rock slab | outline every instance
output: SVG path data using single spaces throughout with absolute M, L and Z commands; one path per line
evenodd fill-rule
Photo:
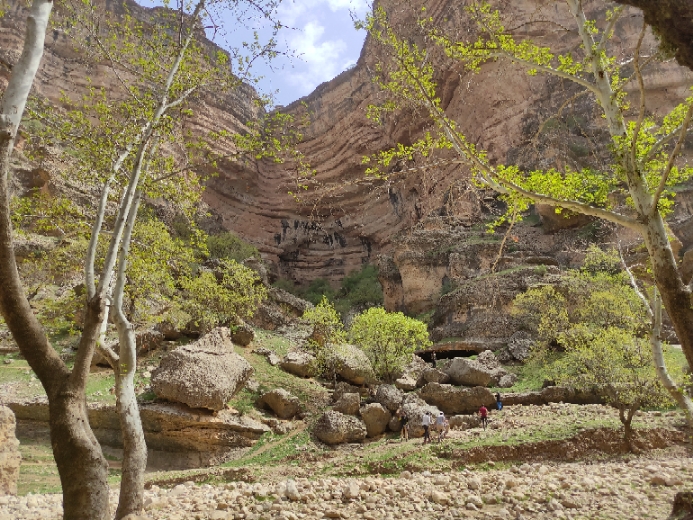
M 5 406 L 0 406 L 0 495 L 17 495 L 17 483 L 19 475 L 19 469 L 21 461 L 21 456 L 19 450 L 19 442 L 15 435 L 16 423 L 15 416 L 11 409 Z
M 300 410 L 300 402 L 298 398 L 282 388 L 269 391 L 263 394 L 260 398 L 260 404 L 265 405 L 271 409 L 280 419 L 289 419 L 295 416 Z
M 159 367 L 153 371 L 151 381 L 153 390 L 158 397 L 171 401 L 185 404 L 193 408 L 204 408 L 216 411 L 223 409 L 228 401 L 240 390 L 253 372 L 252 366 L 242 357 L 235 353 L 228 328 L 216 328 L 196 342 L 176 349 L 163 357 Z

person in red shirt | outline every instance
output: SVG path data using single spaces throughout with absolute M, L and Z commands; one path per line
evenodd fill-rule
M 479 413 L 481 420 L 482 425 L 484 429 L 485 430 L 488 423 L 488 409 L 483 405 L 479 408 Z

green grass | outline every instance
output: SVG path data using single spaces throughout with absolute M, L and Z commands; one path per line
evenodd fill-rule
M 255 393 L 247 389 L 242 390 L 228 404 L 243 414 L 253 410 L 255 401 L 260 394 L 266 391 L 278 388 L 283 388 L 299 398 L 303 407 L 310 412 L 316 412 L 322 410 L 326 405 L 329 395 L 329 391 L 312 379 L 303 379 L 287 373 L 277 366 L 272 366 L 265 357 L 251 352 L 251 349 L 235 346 L 236 352 L 245 358 L 254 368 L 253 378 L 259 383 L 259 391 Z M 283 356 L 290 348 L 291 344 L 287 339 L 263 330 L 261 334 L 256 334 L 256 338 L 252 345 L 256 347 L 265 347 L 275 351 L 279 356 Z

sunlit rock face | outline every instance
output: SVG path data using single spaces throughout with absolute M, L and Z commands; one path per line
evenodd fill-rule
M 457 235 L 491 213 L 502 210 L 490 193 L 470 193 L 468 169 L 460 165 L 440 166 L 416 174 L 397 176 L 387 183 L 365 178 L 362 156 L 387 148 L 399 141 L 410 142 L 420 136 L 427 123 L 411 111 L 391 116 L 382 127 L 366 119 L 366 107 L 380 99 L 371 79 L 382 50 L 368 40 L 356 66 L 285 109 L 297 115 L 309 111 L 311 122 L 300 148 L 317 172 L 309 191 L 301 192 L 302 206 L 286 195 L 289 190 L 296 191 L 288 165 L 253 164 L 252 168 L 229 167 L 222 176 L 211 180 L 205 200 L 223 217 L 223 224 L 255 242 L 280 275 L 304 282 L 321 276 L 335 281 L 383 253 L 388 255 L 398 272 L 394 276 L 400 279 L 386 286 L 387 306 L 415 313 L 430 308 L 446 278 L 457 270 L 480 271 L 476 263 L 492 264 L 493 254 L 488 245 L 480 260 L 453 259 L 454 266 L 431 260 L 429 240 L 419 250 L 408 238 L 411 233 L 430 228 L 432 218 Z M 524 168 L 606 166 L 608 138 L 594 100 L 585 94 L 570 101 L 580 90 L 568 82 L 539 75 L 532 77 L 504 61 L 484 65 L 478 74 L 467 73 L 435 56 L 441 66 L 439 74 L 440 95 L 447 113 L 454 117 L 471 141 L 488 150 L 493 161 L 517 163 Z M 518 37 L 526 37 L 564 52 L 576 47 L 576 32 L 556 29 L 574 26 L 571 15 L 561 2 L 495 1 L 509 15 L 508 25 Z M 672 61 L 646 69 L 647 110 L 659 115 L 685 96 L 693 78 L 691 72 Z M 474 35 L 476 29 L 461 3 L 442 0 L 428 2 L 428 14 L 464 35 Z M 629 61 L 643 21 L 639 10 L 628 11 L 617 24 L 613 45 L 621 62 Z M 585 226 L 588 221 L 563 221 L 544 211 L 538 232 L 562 233 L 564 228 Z M 385 1 L 395 24 L 409 32 L 412 18 L 397 2 Z M 603 2 L 586 2 L 587 14 L 602 14 Z M 648 35 L 641 53 L 650 55 L 657 44 Z M 627 87 L 635 95 L 637 87 L 633 80 Z
M 504 210 L 492 192 L 472 191 L 467 168 L 458 164 L 441 164 L 412 174 L 400 173 L 387 182 L 365 177 L 362 157 L 401 142 L 413 142 L 429 125 L 421 114 L 407 111 L 389 116 L 381 127 L 366 119 L 367 106 L 380 100 L 373 78 L 375 67 L 384 51 L 368 39 L 356 66 L 282 110 L 311 120 L 299 148 L 317 173 L 307 181 L 308 191 L 297 186 L 295 165 L 253 160 L 221 163 L 221 174 L 210 179 L 204 198 L 214 213 L 213 226 L 232 230 L 258 247 L 272 267 L 272 277 L 281 276 L 305 283 L 322 276 L 336 282 L 365 263 L 380 261 L 387 308 L 416 313 L 432 309 L 444 285 L 487 273 L 495 263 L 497 244 L 479 237 L 480 221 Z M 439 96 L 446 111 L 475 144 L 488 151 L 492 162 L 517 164 L 524 168 L 607 166 L 607 137 L 595 100 L 567 81 L 539 75 L 530 77 L 518 67 L 502 61 L 487 64 L 475 75 L 433 53 L 430 58 L 438 65 Z M 82 60 L 66 36 L 57 31 L 49 33 L 45 58 L 38 76 L 36 92 L 57 101 L 61 90 L 78 93 L 86 87 L 87 77 L 95 84 L 115 89 L 118 84 L 105 63 L 93 63 Z M 577 48 L 577 38 L 570 13 L 562 2 L 493 0 L 507 15 L 507 24 L 518 38 L 530 37 L 561 52 Z M 197 134 L 220 128 L 243 132 L 244 123 L 259 113 L 252 102 L 255 93 L 245 85 L 224 95 L 201 97 L 190 125 Z M 693 73 L 672 61 L 645 69 L 648 113 L 662 114 L 689 93 Z M 513 248 L 551 256 L 559 263 L 568 256 L 562 248 L 567 230 L 551 215 L 546 213 L 531 225 L 519 224 Z M 427 3 L 429 17 L 461 36 L 475 38 L 476 26 L 464 9 L 468 2 L 433 0 Z M 22 4 L 14 3 L 0 23 L 0 57 L 11 64 L 19 55 L 26 13 Z M 617 24 L 612 48 L 628 74 L 631 70 L 632 49 L 642 26 L 642 13 L 635 9 L 627 11 Z M 415 41 L 419 37 L 414 28 L 412 12 L 394 0 L 382 1 L 394 24 Z M 463 241 L 473 235 L 469 246 L 459 251 L 441 251 L 442 246 L 420 238 L 434 230 L 448 241 Z M 677 212 L 675 232 L 690 233 L 687 210 Z M 49 188 L 53 180 L 25 164 L 26 174 Z M 602 17 L 603 1 L 584 2 L 588 14 Z M 126 3 L 141 19 L 153 19 L 157 12 Z M 657 44 L 648 34 L 641 54 L 651 56 Z M 8 78 L 8 68 L 0 66 L 0 85 Z M 118 2 L 103 2 L 107 9 L 120 10 Z M 637 81 L 626 86 L 636 100 Z

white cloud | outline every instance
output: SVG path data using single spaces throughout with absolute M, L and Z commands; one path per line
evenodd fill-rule
M 298 21 L 306 18 L 315 19 L 319 15 L 324 13 L 326 7 L 333 13 L 343 10 L 355 12 L 359 16 L 363 16 L 370 10 L 371 0 L 283 0 L 278 9 L 279 20 L 284 24 L 294 28 Z
M 343 60 L 342 56 L 347 50 L 347 44 L 340 39 L 320 41 L 325 32 L 325 28 L 315 22 L 308 22 L 303 28 L 301 32 L 294 35 L 290 42 L 291 47 L 299 54 L 300 63 L 295 63 L 296 71 L 288 73 L 288 79 L 291 84 L 296 87 L 300 95 L 305 95 L 314 89 L 317 85 L 334 77 L 342 70 L 339 65 Z

